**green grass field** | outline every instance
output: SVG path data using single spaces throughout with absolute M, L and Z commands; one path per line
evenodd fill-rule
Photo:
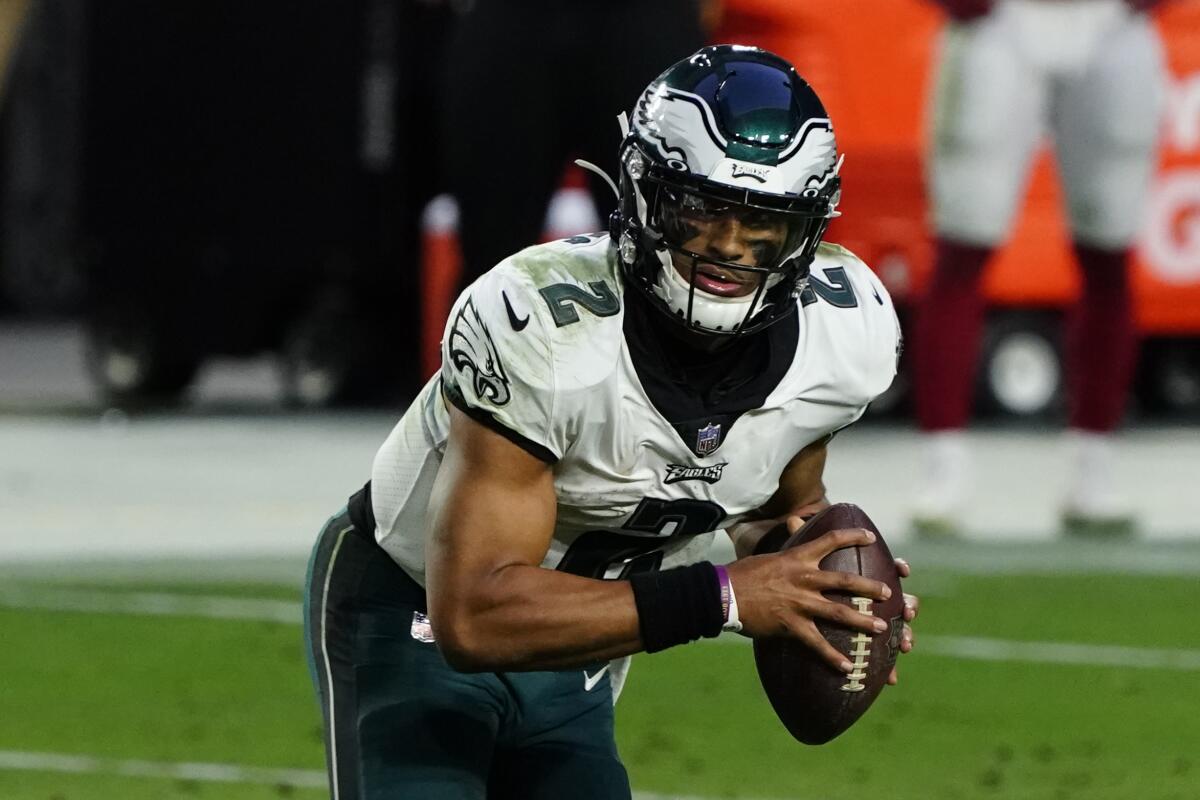
M 707 643 L 638 658 L 617 711 L 621 750 L 637 791 L 662 796 L 900 800 L 1002 798 L 1025 800 L 1196 800 L 1200 795 L 1200 620 L 1195 612 L 1196 574 L 984 574 L 947 568 L 920 568 L 918 573 L 907 587 L 924 595 L 917 652 L 902 661 L 900 686 L 889 690 L 854 728 L 826 747 L 808 748 L 792 741 L 774 717 L 754 676 L 751 649 L 735 640 Z M 185 616 L 189 598 L 238 597 L 299 617 L 299 588 L 249 580 L 70 578 L 43 575 L 0 578 L 0 784 L 2 800 L 97 800 L 315 798 L 326 796 L 315 772 L 323 767 L 318 714 L 311 692 L 298 623 Z M 1071 650 L 1038 660 L 1013 660 L 1011 642 L 1069 643 L 1120 648 L 1106 651 Z M 996 640 L 998 651 L 957 651 L 959 638 Z M 1084 664 L 1090 652 L 1102 652 L 1110 665 Z M 83 610 L 49 610 L 66 599 Z M 196 763 L 242 767 L 223 771 Z

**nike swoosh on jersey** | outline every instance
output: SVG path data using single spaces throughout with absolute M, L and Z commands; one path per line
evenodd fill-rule
M 606 664 L 594 674 L 590 675 L 584 669 L 584 685 L 585 691 L 591 692 L 609 670 L 609 664 Z
M 510 323 L 514 331 L 519 332 L 527 326 L 530 318 L 528 314 L 522 319 L 518 319 L 505 292 L 502 290 L 502 297 Z
M 878 304 L 882 305 L 883 301 L 881 297 L 876 288 L 872 285 L 872 292 Z

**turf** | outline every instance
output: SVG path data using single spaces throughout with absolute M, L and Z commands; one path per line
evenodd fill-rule
M 262 785 L 204 782 L 196 780 L 73 774 L 53 774 L 25 771 L 0 771 L 0 798 L 37 798 L 41 800 L 86 800 L 116 798 L 123 800 L 317 800 L 328 797 L 328 791 L 309 788 L 297 788 L 285 785 Z
M 0 745 L 3 749 L 71 753 L 171 761 L 223 761 L 258 766 L 319 766 L 321 755 L 317 710 L 310 692 L 300 627 L 270 623 L 161 617 L 4 610 L 0 612 L 0 630 L 5 631 L 6 646 L 0 652 L 0 674 L 12 677 L 0 698 Z
M 817 749 L 793 743 L 775 719 L 754 678 L 750 647 L 731 643 L 700 645 L 637 658 L 618 712 L 619 744 L 636 788 L 666 794 L 835 800 L 884 795 L 890 800 L 1003 798 L 1192 800 L 1200 794 L 1200 672 L 976 661 L 917 653 L 903 659 L 900 686 L 887 690 L 867 716 L 838 740 Z M 167 762 L 218 762 L 262 768 L 320 769 L 322 761 L 317 709 L 312 698 L 298 624 L 0 609 L 0 751 L 30 751 Z M 917 636 L 948 635 L 1191 649 L 1200 641 L 1200 618 L 1190 612 L 1196 579 L 1188 577 L 1097 575 L 992 577 L 934 570 L 913 581 L 925 601 Z M 80 775 L 0 769 L 0 796 L 6 800 L 140 800 L 144 798 L 312 798 L 324 795 L 315 789 L 100 774 Z M 70 588 L 191 593 L 296 600 L 297 590 L 271 585 L 190 582 L 184 587 L 147 579 L 134 585 L 71 581 Z
M 1200 699 L 1200 676 L 1151 671 L 980 663 L 914 656 L 903 667 L 902 686 L 887 690 L 867 716 L 838 740 L 816 749 L 795 744 L 780 727 L 757 687 L 745 678 L 753 663 L 749 648 L 709 649 L 690 659 L 683 651 L 644 659 L 619 707 L 622 754 L 641 788 L 734 797 L 856 798 L 878 796 L 899 800 L 975 798 L 1054 799 L 1062 798 L 1183 800 L 1196 797 L 1200 766 L 1194 750 L 1200 731 L 1194 712 Z

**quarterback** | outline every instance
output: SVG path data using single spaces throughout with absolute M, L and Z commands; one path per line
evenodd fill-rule
M 469 286 L 450 313 L 442 344 L 442 370 L 424 388 L 377 453 L 369 483 L 322 530 L 309 567 L 306 626 L 315 686 L 324 712 L 328 769 L 334 798 L 629 798 L 631 789 L 613 739 L 613 705 L 634 652 L 651 652 L 728 632 L 799 638 L 840 671 L 851 664 L 818 633 L 814 620 L 828 620 L 883 636 L 885 621 L 827 600 L 821 592 L 836 589 L 883 600 L 890 590 L 872 579 L 818 569 L 819 560 L 836 549 L 873 540 L 866 530 L 840 530 L 783 553 L 751 555 L 759 537 L 781 523 L 798 530 L 803 518 L 828 504 L 821 475 L 830 438 L 857 419 L 894 376 L 901 335 L 889 296 L 872 272 L 851 252 L 821 240 L 840 198 L 837 151 L 831 123 L 817 96 L 784 60 L 759 49 L 726 45 L 704 48 L 651 83 L 622 122 L 618 207 L 607 232 L 538 245 L 512 255 Z M 718 530 L 727 530 L 740 557 L 725 567 L 704 560 Z M 907 625 L 896 646 L 912 649 Z

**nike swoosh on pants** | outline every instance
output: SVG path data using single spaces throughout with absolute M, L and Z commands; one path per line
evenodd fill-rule
M 583 671 L 584 677 L 584 685 L 585 691 L 591 692 L 607 672 L 610 665 L 606 664 L 593 675 L 589 675 L 586 670 Z

